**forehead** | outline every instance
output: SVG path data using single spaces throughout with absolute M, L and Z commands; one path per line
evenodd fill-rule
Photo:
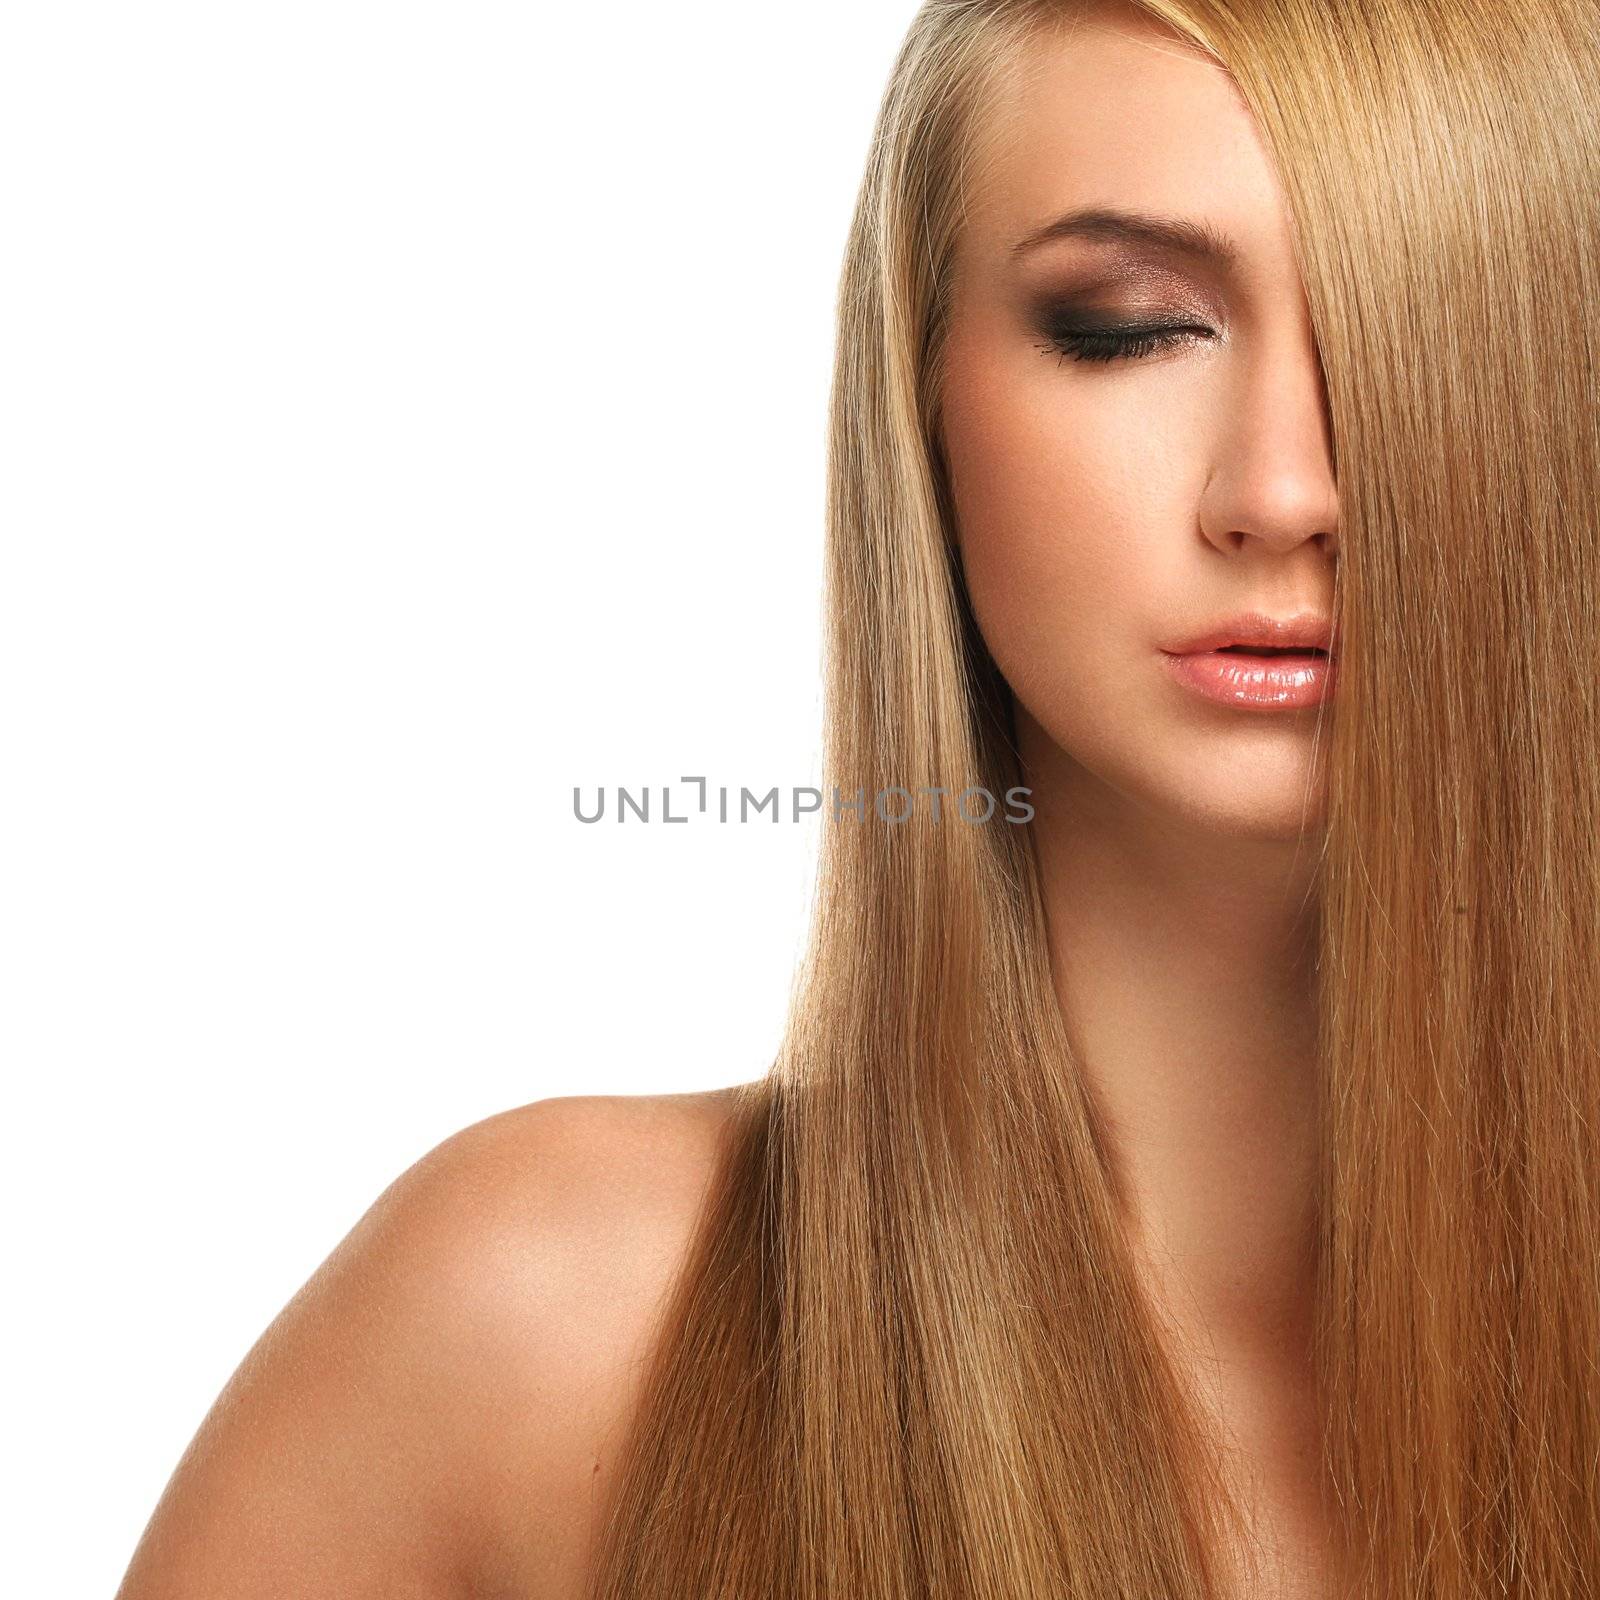
M 1133 7 L 1106 5 L 1025 45 L 1023 62 L 987 110 L 967 192 L 967 253 L 996 262 L 1009 246 L 1068 210 L 1102 206 L 1196 220 L 1237 242 L 1243 272 L 1271 273 L 1290 261 L 1290 223 L 1279 183 L 1253 117 L 1233 80 L 1222 67 Z

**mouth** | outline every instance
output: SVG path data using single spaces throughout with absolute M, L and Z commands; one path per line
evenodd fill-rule
M 1244 611 L 1164 644 L 1163 649 L 1170 654 L 1195 658 L 1228 656 L 1264 659 L 1296 656 L 1310 660 L 1327 660 L 1337 649 L 1338 641 L 1334 636 L 1334 619 L 1329 615 L 1311 608 L 1288 617 L 1279 617 L 1264 611 Z
M 1323 648 L 1311 645 L 1301 646 L 1255 646 L 1232 644 L 1218 647 L 1214 652 L 1263 657 L 1307 656 L 1326 658 L 1330 653 Z

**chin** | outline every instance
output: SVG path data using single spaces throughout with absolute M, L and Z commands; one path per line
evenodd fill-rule
M 1225 783 L 1208 790 L 1203 786 L 1192 785 L 1168 797 L 1163 808 L 1194 830 L 1229 839 L 1292 844 L 1301 839 L 1320 840 L 1325 827 L 1325 805 L 1320 789 L 1307 795 L 1304 782 L 1275 784 L 1269 790 L 1255 785 L 1242 790 L 1236 783 Z

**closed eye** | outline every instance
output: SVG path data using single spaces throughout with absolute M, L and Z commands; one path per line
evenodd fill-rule
M 1211 329 L 1192 324 L 1129 324 L 1116 327 L 1092 328 L 1055 327 L 1049 330 L 1047 341 L 1038 346 L 1044 353 L 1071 357 L 1076 360 L 1106 362 L 1121 359 L 1140 359 L 1157 351 L 1199 338 L 1208 339 L 1214 337 Z

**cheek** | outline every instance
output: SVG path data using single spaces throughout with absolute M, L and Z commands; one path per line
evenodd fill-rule
M 1025 369 L 953 350 L 948 367 L 943 429 L 964 574 L 980 630 L 1002 673 L 1024 705 L 1053 730 L 1074 717 L 1074 704 L 1100 706 L 1124 682 L 1129 654 L 1154 650 L 1165 595 L 1179 582 L 1176 493 L 1183 451 L 1149 413 L 1149 389 L 1121 375 L 1072 373 L 1034 351 Z

